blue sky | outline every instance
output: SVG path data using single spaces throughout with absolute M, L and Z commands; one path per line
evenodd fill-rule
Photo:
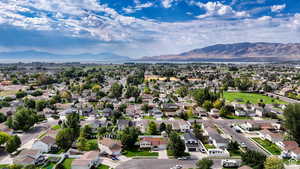
M 254 42 L 276 42 L 289 43 L 300 42 L 300 0 L 294 0 L 179 0 L 50 0 L 0 0 L 0 51 L 14 51 L 35 50 L 61 54 L 97 53 L 108 52 L 134 57 L 150 56 L 166 54 L 174 54 L 219 43 Z

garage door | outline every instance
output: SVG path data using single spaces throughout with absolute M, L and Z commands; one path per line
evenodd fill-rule
M 197 148 L 188 148 L 188 151 L 192 151 L 192 152 L 197 150 L 195 149 Z

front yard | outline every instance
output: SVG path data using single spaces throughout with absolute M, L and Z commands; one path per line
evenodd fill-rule
M 259 138 L 252 138 L 254 141 L 263 147 L 267 150 L 272 154 L 275 155 L 279 155 L 281 154 L 281 150 L 277 145 L 273 143 L 268 140 L 266 140 Z
M 126 157 L 130 157 L 141 156 L 156 157 L 158 156 L 158 152 L 152 152 L 149 150 L 145 150 L 137 148 L 135 148 L 128 150 L 124 150 L 122 154 L 126 156 Z
M 243 120 L 248 120 L 253 118 L 250 117 L 242 116 L 228 115 L 224 118 L 228 119 L 232 119 Z
M 62 164 L 65 169 L 71 169 L 72 163 L 72 161 L 75 159 L 69 158 L 68 158 L 64 160 Z
M 101 164 L 95 169 L 109 169 L 111 167 Z

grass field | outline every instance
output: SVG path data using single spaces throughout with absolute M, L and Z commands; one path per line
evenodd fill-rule
M 255 142 L 259 144 L 267 150 L 274 155 L 280 155 L 281 153 L 281 149 L 276 145 L 268 140 L 264 140 L 260 138 L 252 138 Z
M 264 100 L 262 101 L 266 104 L 278 103 L 279 104 L 287 104 L 287 102 L 282 101 L 275 98 L 274 98 L 260 94 L 252 93 L 233 92 L 224 92 L 224 97 L 226 101 L 232 102 L 237 100 L 239 99 L 243 101 L 239 102 L 240 103 L 244 104 L 248 101 L 249 101 L 254 104 L 256 104 L 260 102 L 260 100 Z
M 205 148 L 208 149 L 212 149 L 216 148 L 214 145 L 210 144 L 204 144 Z

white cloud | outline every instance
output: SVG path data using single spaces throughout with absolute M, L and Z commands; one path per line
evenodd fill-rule
M 135 18 L 121 15 L 115 10 L 104 4 L 99 4 L 97 0 L 24 0 L 22 1 L 6 1 L 6 3 L 0 2 L 0 23 L 16 26 L 31 30 L 44 30 L 56 32 L 65 36 L 89 38 L 108 42 L 104 44 L 99 44 L 95 46 L 85 47 L 70 50 L 78 52 L 98 52 L 104 50 L 111 49 L 122 55 L 135 56 L 156 55 L 177 53 L 218 43 L 230 43 L 248 41 L 252 42 L 256 41 L 279 42 L 299 42 L 299 31 L 295 31 L 300 29 L 300 14 L 297 14 L 291 18 L 272 18 L 268 16 L 253 19 L 249 18 L 241 18 L 238 20 L 227 20 L 212 16 L 239 17 L 244 17 L 249 15 L 244 11 L 237 11 L 228 6 L 219 2 L 197 3 L 198 6 L 206 11 L 201 20 L 197 20 L 181 22 L 161 22 L 153 20 Z M 36 12 L 35 16 L 31 18 L 24 15 L 19 14 L 19 11 Z M 140 4 L 140 1 L 136 0 L 136 6 L 140 8 L 146 7 L 151 5 Z M 95 13 L 106 13 L 103 15 L 98 15 Z M 53 14 L 53 17 L 48 17 L 48 14 Z
M 235 11 L 231 6 L 222 4 L 221 2 L 211 2 L 203 3 L 199 2 L 191 1 L 191 4 L 194 5 L 198 6 L 200 8 L 205 9 L 206 13 L 198 16 L 198 18 L 203 18 L 216 16 L 231 17 L 247 17 L 250 15 L 245 11 Z
M 130 7 L 130 6 L 126 8 L 123 8 L 124 11 L 129 14 L 129 13 L 133 13 L 137 11 L 142 10 L 142 9 L 151 7 L 155 4 L 154 3 L 148 2 L 149 3 L 145 3 L 143 4 L 139 3 L 134 7 Z
M 162 0 L 162 4 L 164 8 L 169 8 L 173 5 L 171 4 L 176 0 Z
M 286 8 L 286 4 L 281 4 L 283 5 L 275 5 L 271 6 L 271 11 L 274 12 L 279 12 Z
M 300 13 L 295 14 L 290 20 L 290 24 L 289 22 L 288 27 L 293 29 L 296 30 L 300 30 Z

